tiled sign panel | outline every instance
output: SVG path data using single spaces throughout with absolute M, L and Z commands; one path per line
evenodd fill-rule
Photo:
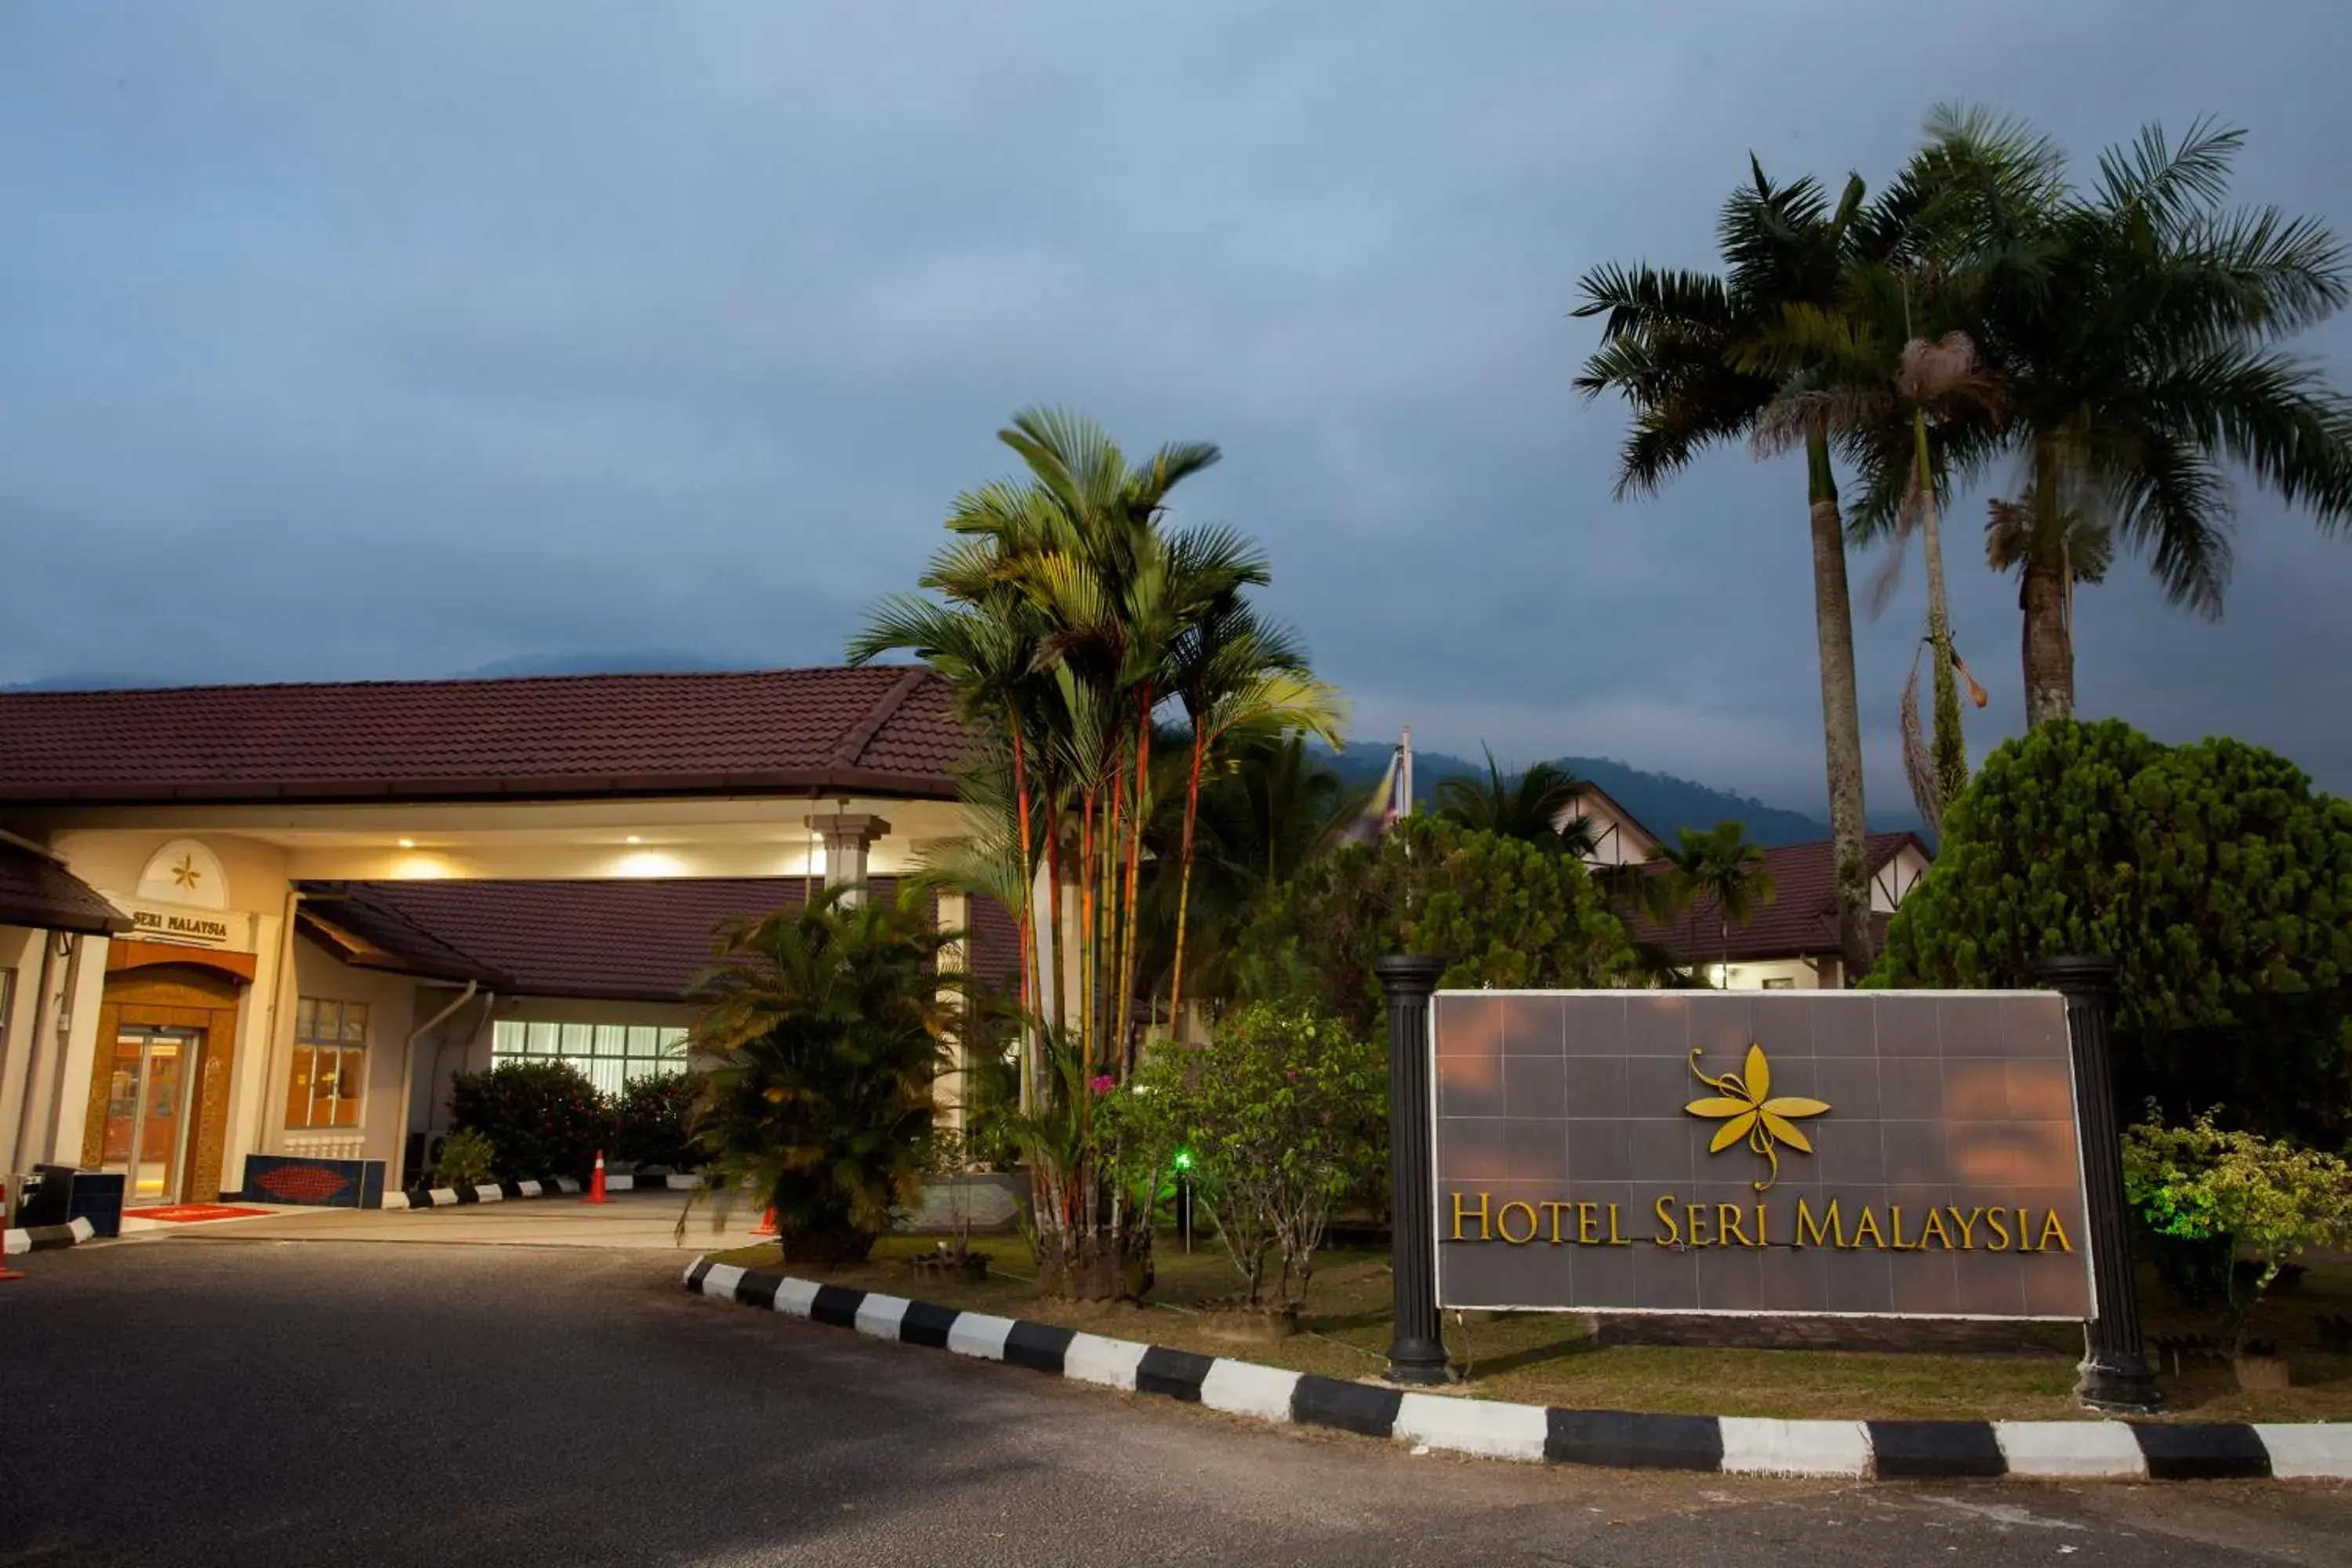
M 2073 1082 L 2063 998 L 2053 994 L 1780 993 L 1440 993 L 1433 1004 L 1438 1287 L 1445 1307 L 2086 1319 L 2093 1315 Z

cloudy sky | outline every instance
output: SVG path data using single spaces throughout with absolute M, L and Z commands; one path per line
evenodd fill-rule
M 1801 467 L 1723 452 L 1645 504 L 1610 500 L 1620 409 L 1582 404 L 1569 386 L 1593 330 L 1566 318 L 1580 272 L 1612 258 L 1706 264 L 1716 206 L 1755 151 L 1775 174 L 1888 175 L 1937 100 L 1986 102 L 2029 116 L 2084 158 L 2147 121 L 2216 114 L 2251 130 L 2234 192 L 2352 226 L 2351 7 L 2328 0 L 2223 6 L 2164 0 L 1779 0 L 1774 4 L 1179 4 L 1149 9 L 1047 3 L 130 5 L 15 0 L 0 27 L 0 683 L 72 673 L 234 680 L 431 675 L 566 650 L 667 647 L 744 665 L 833 661 L 866 603 L 912 580 L 956 491 L 1006 467 L 992 433 L 1014 407 L 1045 400 L 1092 411 L 1132 447 L 1205 437 L 1227 459 L 1182 492 L 1182 514 L 1254 531 L 1276 557 L 1275 600 L 1355 700 L 1360 734 L 1411 724 L 1433 747 L 1613 755 L 1821 813 L 1823 792 Z M 2137 567 L 2082 603 L 2082 705 L 2175 739 L 2224 730 L 2286 751 L 2332 789 L 2351 791 L 2352 544 L 2247 493 L 2227 620 L 2211 626 L 2167 609 Z M 1978 752 L 2021 723 L 2014 589 L 1979 566 L 1973 500 L 1953 530 L 1957 627 L 1993 704 L 1970 721 Z M 1916 562 L 1895 607 L 1859 633 L 1874 801 L 1901 802 L 1893 718 L 1923 613 Z M 2304 345 L 2352 379 L 2352 331 L 2336 322 Z

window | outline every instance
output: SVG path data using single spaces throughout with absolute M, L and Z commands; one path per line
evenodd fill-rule
M 1770 990 L 1795 989 L 1795 979 L 1790 976 L 1765 977 L 1761 983 L 1762 989 Z
M 360 1125 L 369 1016 L 368 1004 L 304 997 L 298 999 L 293 1058 L 289 1083 L 286 1126 L 290 1130 L 356 1127 Z
M 493 1066 L 510 1062 L 562 1060 L 579 1069 L 601 1091 L 613 1094 L 633 1080 L 682 1071 L 686 1064 L 687 1028 L 677 1026 L 501 1020 L 493 1025 Z

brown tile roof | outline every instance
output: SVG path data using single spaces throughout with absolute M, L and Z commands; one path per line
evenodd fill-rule
M 372 966 L 436 978 L 477 978 L 505 994 L 616 1000 L 680 1000 L 710 962 L 712 931 L 725 919 L 800 908 L 808 884 L 801 878 L 601 880 L 438 880 L 302 883 L 305 916 L 315 914 L 344 939 L 366 944 Z M 971 962 L 974 972 L 993 982 L 1005 983 L 1018 968 L 1011 919 L 983 907 L 974 915 Z M 898 879 L 880 876 L 868 883 L 872 898 L 895 898 Z
M 1780 958 L 1834 955 L 1840 952 L 1835 909 L 1835 860 L 1832 842 L 1824 840 L 1765 850 L 1765 866 L 1776 883 L 1775 900 L 1758 907 L 1749 924 L 1731 928 L 1728 954 L 1734 963 Z M 1662 945 L 1685 963 L 1713 963 L 1722 958 L 1725 945 L 1712 899 L 1701 899 L 1673 921 L 1662 925 L 1644 920 L 1634 922 L 1635 937 Z M 1910 832 L 1872 834 L 1866 840 L 1869 870 L 1874 877 L 1907 844 L 1928 856 L 1925 843 Z M 1874 952 L 1883 944 L 1886 916 L 1873 916 L 1871 935 Z M 1664 867 L 1654 862 L 1646 869 L 1663 875 Z
M 106 936 L 130 931 L 133 924 L 107 900 L 47 855 L 0 840 L 0 925 Z
M 943 682 L 921 666 L 755 671 L 0 693 L 0 802 L 318 801 L 740 793 L 843 793 L 948 799 L 969 741 Z

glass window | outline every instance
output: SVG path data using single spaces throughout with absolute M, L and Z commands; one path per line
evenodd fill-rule
M 615 1093 L 635 1079 L 676 1073 L 685 1068 L 688 1030 L 681 1026 L 588 1023 L 499 1020 L 492 1036 L 493 1062 L 552 1059 L 565 1061 L 582 1072 L 602 1092 Z
M 360 1127 L 364 1087 L 369 1015 L 367 1004 L 317 998 L 298 998 L 295 1043 L 288 1084 L 285 1124 L 289 1130 Z

